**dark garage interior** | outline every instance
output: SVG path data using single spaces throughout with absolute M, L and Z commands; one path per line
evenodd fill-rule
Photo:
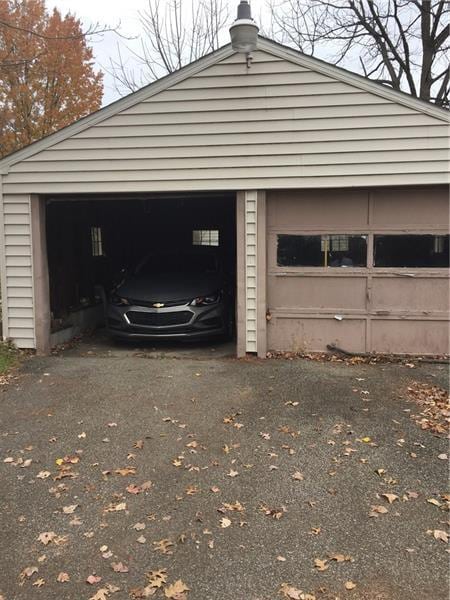
M 54 343 L 61 343 L 82 332 L 105 326 L 104 300 L 110 298 L 111 291 L 147 257 L 151 256 L 153 261 L 164 261 L 168 255 L 185 264 L 187 260 L 201 261 L 206 252 L 214 257 L 228 282 L 233 304 L 233 314 L 236 282 L 236 211 L 234 195 L 199 194 L 193 195 L 104 197 L 48 198 L 46 202 L 46 227 L 50 293 L 51 327 Z

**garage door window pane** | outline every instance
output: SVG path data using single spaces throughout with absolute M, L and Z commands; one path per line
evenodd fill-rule
M 374 267 L 407 267 L 411 268 L 432 267 L 449 267 L 449 235 L 374 235 Z
M 199 246 L 219 246 L 219 230 L 193 230 L 193 245 Z
M 277 265 L 285 267 L 367 267 L 367 235 L 332 234 L 328 235 L 301 235 L 279 234 L 278 238 L 277 253 Z

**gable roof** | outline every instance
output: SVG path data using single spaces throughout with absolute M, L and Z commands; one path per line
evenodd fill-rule
M 152 83 L 110 104 L 64 128 L 4 157 L 0 162 L 0 174 L 7 174 L 9 167 L 97 124 L 125 110 L 162 92 L 235 54 L 231 44 L 227 44 L 219 49 Z M 269 54 L 332 78 L 388 100 L 436 118 L 442 121 L 450 123 L 450 115 L 446 110 L 402 92 L 394 90 L 384 85 L 342 68 L 310 56 L 259 35 L 258 49 Z

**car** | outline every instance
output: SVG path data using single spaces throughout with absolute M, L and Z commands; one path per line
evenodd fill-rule
M 182 254 L 152 254 L 145 257 L 129 274 L 125 274 L 121 282 L 112 290 L 107 299 L 105 308 L 107 328 L 113 338 L 125 340 L 154 340 L 163 339 L 186 340 L 198 340 L 221 336 L 232 337 L 234 329 L 233 295 L 230 279 L 220 264 L 218 256 L 207 252 L 189 252 Z

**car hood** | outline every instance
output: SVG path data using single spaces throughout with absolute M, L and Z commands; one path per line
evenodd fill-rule
M 116 289 L 116 293 L 122 297 L 149 302 L 172 302 L 178 300 L 187 300 L 213 293 L 221 288 L 223 284 L 222 279 L 218 273 L 172 273 L 168 274 L 156 274 L 152 276 L 141 277 L 137 276 L 128 278 Z

